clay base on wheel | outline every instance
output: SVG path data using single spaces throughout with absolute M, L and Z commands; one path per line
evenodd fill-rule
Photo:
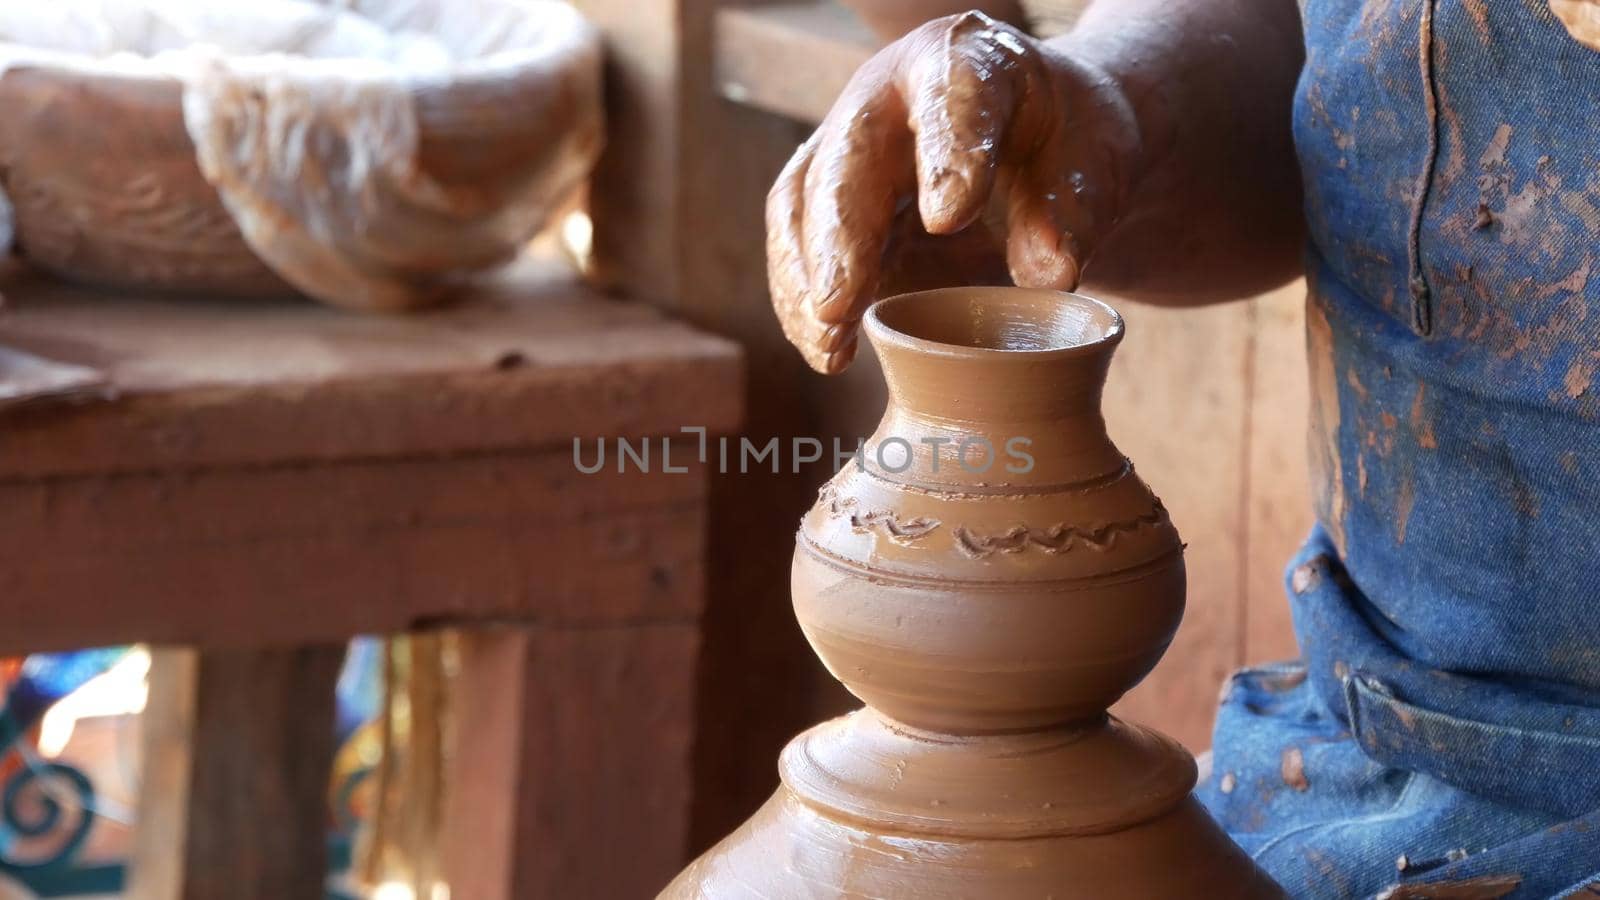
M 660 896 L 664 898 L 1050 898 L 1283 897 L 1282 892 L 1236 847 L 1187 792 L 1193 783 L 1193 762 L 1170 740 L 1113 719 L 1080 728 L 1026 734 L 965 737 L 935 736 L 902 728 L 865 710 L 811 729 L 789 745 L 781 766 L 784 784 L 753 818 L 685 870 Z

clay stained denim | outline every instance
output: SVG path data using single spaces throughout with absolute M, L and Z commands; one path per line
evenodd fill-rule
M 1222 823 L 1295 897 L 1450 896 L 1529 898 L 1600 896 L 1600 735 L 1600 53 L 1572 38 L 1544 0 L 1308 0 L 1303 9 L 1308 58 L 1295 100 L 1294 134 L 1304 177 L 1309 234 L 1307 332 L 1312 427 L 1309 449 L 1318 526 L 1288 570 L 1285 587 L 1302 653 L 1299 662 L 1239 673 L 1228 686 L 1219 712 L 1211 773 L 1198 792 Z

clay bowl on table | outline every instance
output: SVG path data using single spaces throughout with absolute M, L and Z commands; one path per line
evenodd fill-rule
M 602 145 L 598 34 L 569 5 L 553 0 L 360 0 L 338 6 L 287 0 L 232 5 L 223 14 L 200 3 L 161 3 L 159 15 L 131 2 L 119 6 L 60 0 L 31 13 L 0 8 L 0 197 L 12 205 L 16 248 L 30 264 L 63 278 L 109 286 L 245 295 L 302 293 L 333 305 L 386 311 L 427 305 L 457 276 L 503 263 L 518 251 L 585 178 Z

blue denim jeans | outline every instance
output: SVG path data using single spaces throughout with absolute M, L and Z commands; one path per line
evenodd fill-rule
M 1290 567 L 1290 594 L 1297 632 L 1311 652 L 1301 661 L 1243 670 L 1232 677 L 1220 705 L 1210 772 L 1196 793 L 1233 836 L 1295 897 L 1367 898 L 1401 885 L 1470 884 L 1483 892 L 1459 896 L 1525 898 L 1595 896 L 1588 887 L 1600 881 L 1600 783 L 1590 771 L 1600 763 L 1600 710 L 1533 697 L 1496 682 L 1429 670 L 1399 657 L 1367 622 L 1366 604 L 1344 571 L 1325 532 L 1318 528 Z
M 1218 716 L 1212 772 L 1199 794 L 1233 835 L 1298 897 L 1545 897 L 1581 895 L 1600 879 L 1600 237 L 1600 53 L 1573 38 L 1543 0 L 1305 0 L 1307 61 L 1295 102 L 1294 135 L 1306 186 L 1311 482 L 1319 526 L 1289 568 L 1288 586 L 1302 658 L 1296 665 L 1246 671 L 1233 678 Z

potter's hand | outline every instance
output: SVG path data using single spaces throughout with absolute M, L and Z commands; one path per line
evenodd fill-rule
M 1017 285 L 1073 290 L 1084 264 L 1120 214 L 1141 148 L 1133 113 L 1120 88 L 1096 68 L 976 12 L 932 21 L 878 53 L 856 73 L 816 133 L 797 151 L 770 192 L 767 205 L 767 257 L 773 302 L 786 335 L 817 371 L 834 374 L 847 366 L 856 352 L 856 325 L 876 294 L 886 246 L 896 216 L 914 196 L 922 227 L 934 235 L 952 234 L 975 222 L 993 197 L 1004 209 L 1006 266 Z

